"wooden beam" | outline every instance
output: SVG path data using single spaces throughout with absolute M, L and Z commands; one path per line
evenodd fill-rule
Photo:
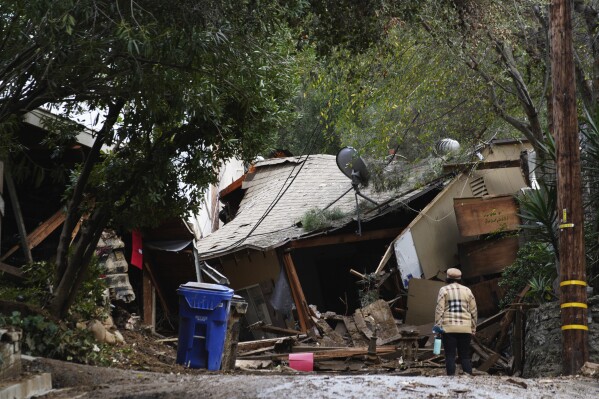
M 521 163 L 520 159 L 516 160 L 506 160 L 485 162 L 475 163 L 471 162 L 467 163 L 447 164 L 443 165 L 443 173 L 462 172 L 466 172 L 474 169 L 476 170 L 491 169 L 506 168 L 517 167 L 521 167 Z
M 288 246 L 288 248 L 305 248 L 328 245 L 332 245 L 367 241 L 371 240 L 395 238 L 400 234 L 403 229 L 401 228 L 390 228 L 388 229 L 383 229 L 363 232 L 360 236 L 354 233 L 350 233 L 333 235 L 328 235 L 302 239 L 293 241 Z
M 147 260 L 145 261 L 144 262 L 144 268 L 147 272 L 151 282 L 154 287 L 156 293 L 162 305 L 166 315 L 168 316 L 170 312 L 166 301 L 154 275 L 152 271 L 152 267 L 151 267 L 149 262 Z M 146 257 L 145 253 L 144 256 Z
M 289 337 L 281 338 L 281 337 L 250 341 L 240 342 L 238 345 L 238 350 L 240 353 L 244 353 L 255 350 L 267 347 L 273 346 L 277 342 L 285 340 L 289 340 L 295 343 L 299 339 L 307 338 L 307 335 L 303 334 L 294 337 Z
M 375 274 L 378 275 L 384 268 L 390 259 L 394 248 L 395 239 L 394 239 L 387 248 L 387 249 L 375 271 Z
M 500 333 L 497 342 L 495 346 L 495 351 L 500 353 L 502 349 L 504 343 L 507 336 L 508 331 L 513 321 L 514 317 L 514 310 L 510 308 L 510 311 L 507 311 L 504 316 L 500 323 L 501 327 Z M 520 303 L 524 297 L 528 292 L 530 290 L 530 286 L 527 284 L 524 288 L 516 297 L 514 303 Z
M 512 343 L 513 365 L 513 369 L 511 370 L 511 374 L 514 375 L 514 373 L 521 373 L 523 368 L 524 354 L 524 342 L 523 319 L 523 310 L 520 306 L 515 310 Z
M 294 265 L 291 255 L 287 250 L 283 254 L 283 262 L 294 301 L 297 309 L 301 332 L 306 332 L 312 325 L 309 309 Z
M 64 222 L 66 215 L 61 209 L 54 214 L 40 225 L 27 236 L 28 246 L 30 250 L 37 246 L 58 228 Z M 0 261 L 3 261 L 19 249 L 20 245 L 15 245 L 0 257 Z
M 143 301 L 142 306 L 142 315 L 143 324 L 150 326 L 154 329 L 155 327 L 155 295 L 154 288 L 152 284 L 150 276 L 147 268 L 142 269 L 142 297 Z
M 26 231 L 23 218 L 21 209 L 13 179 L 9 169 L 4 172 L 11 203 L 16 221 L 20 239 L 21 241 L 21 246 L 25 256 L 27 263 L 32 263 L 33 261 L 30 249 L 28 244 Z
M 356 347 L 328 350 L 323 350 L 315 346 L 314 351 L 314 360 L 322 360 L 338 358 L 346 358 L 354 356 L 363 356 L 368 354 L 368 347 Z M 282 353 L 280 354 L 271 354 L 252 356 L 244 356 L 243 358 L 247 360 L 286 360 L 290 353 Z M 387 345 L 385 346 L 378 346 L 376 349 L 376 355 L 382 355 L 392 353 L 396 351 L 396 345 Z
M 366 275 L 363 274 L 353 269 L 350 269 L 349 273 L 354 275 L 364 280 L 366 279 Z
M 260 330 L 266 332 L 281 335 L 296 336 L 302 333 L 300 331 L 291 329 L 274 326 L 270 324 L 266 324 L 261 320 L 258 322 L 253 324 L 248 327 L 251 330 Z
M 3 272 L 7 273 L 13 276 L 21 278 L 23 277 L 23 273 L 21 269 L 4 263 L 0 261 L 0 271 Z

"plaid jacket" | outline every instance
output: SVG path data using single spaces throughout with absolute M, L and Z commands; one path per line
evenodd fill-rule
M 470 289 L 458 283 L 452 283 L 442 287 L 439 291 L 435 314 L 435 325 L 442 327 L 445 332 L 454 333 L 470 333 L 474 334 L 476 332 L 477 316 L 477 308 L 475 299 Z

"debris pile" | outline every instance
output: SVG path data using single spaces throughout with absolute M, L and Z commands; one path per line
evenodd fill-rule
M 417 326 L 405 324 L 394 318 L 388 302 L 380 299 L 370 304 L 356 310 L 353 316 L 344 316 L 331 312 L 319 313 L 312 305 L 310 308 L 313 325 L 304 335 L 296 331 L 267 325 L 262 322 L 254 324 L 250 328 L 280 335 L 282 337 L 237 343 L 237 367 L 241 369 L 271 369 L 289 364 L 290 355 L 298 353 L 313 353 L 313 370 L 346 372 L 351 371 L 378 370 L 410 375 L 435 375 L 444 373 L 444 354 L 434 355 L 432 349 L 433 336 L 431 323 Z M 490 346 L 501 332 L 500 325 L 503 318 L 508 312 L 504 311 L 480 324 L 480 334 L 472 341 L 473 363 L 479 372 L 491 372 L 501 374 L 510 374 L 513 366 L 513 356 L 507 357 L 497 352 Z

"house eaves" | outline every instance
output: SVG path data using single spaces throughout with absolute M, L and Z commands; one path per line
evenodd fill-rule
M 41 109 L 37 109 L 27 113 L 23 117 L 23 122 L 39 128 L 47 130 L 48 128 L 47 120 L 59 120 L 72 123 L 77 123 L 73 121 L 69 121 L 62 117 Z M 81 131 L 76 135 L 75 140 L 80 144 L 91 149 L 95 141 L 96 132 L 81 125 Z M 109 151 L 111 147 L 103 144 L 102 149 L 104 151 Z

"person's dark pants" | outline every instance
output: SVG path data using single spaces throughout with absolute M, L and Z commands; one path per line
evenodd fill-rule
M 443 343 L 447 375 L 455 375 L 456 367 L 456 350 L 460 359 L 463 371 L 468 374 L 472 374 L 472 370 L 470 350 L 471 334 L 467 333 L 443 333 Z

